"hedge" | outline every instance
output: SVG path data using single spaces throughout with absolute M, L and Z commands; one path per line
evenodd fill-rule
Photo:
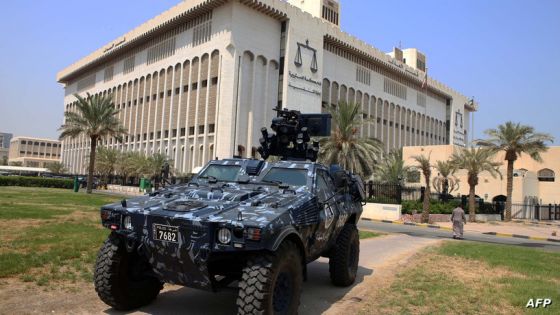
M 435 200 L 431 200 L 430 207 L 430 213 L 435 214 L 451 214 L 452 210 L 461 204 L 461 201 L 453 199 L 445 203 Z M 411 214 L 414 209 L 417 213 L 421 213 L 423 209 L 423 201 L 402 201 L 402 213 Z M 483 203 L 481 208 L 481 205 L 478 201 L 476 204 L 476 213 L 483 214 L 498 214 L 491 203 Z M 464 210 L 467 214 L 469 209 L 468 202 Z
M 69 179 L 51 178 L 34 177 L 14 176 L 0 176 L 0 186 L 11 186 L 34 187 L 59 188 L 69 189 L 73 189 L 73 180 Z

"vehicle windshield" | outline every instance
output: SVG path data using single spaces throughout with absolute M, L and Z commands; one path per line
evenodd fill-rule
M 307 185 L 307 169 L 282 168 L 271 168 L 265 176 L 263 177 L 262 182 L 281 184 L 292 186 L 303 186 Z
M 238 176 L 242 166 L 234 165 L 222 165 L 212 164 L 207 167 L 198 177 L 203 179 L 214 178 L 218 181 L 237 181 Z

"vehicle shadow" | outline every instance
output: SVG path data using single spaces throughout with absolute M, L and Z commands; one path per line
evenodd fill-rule
M 110 308 L 103 311 L 108 314 L 132 314 L 136 313 L 159 314 L 236 314 L 237 283 L 233 283 L 231 288 L 226 289 L 217 293 L 208 292 L 189 288 L 174 286 L 173 289 L 167 290 L 161 293 L 155 301 L 149 305 L 131 312 L 119 312 Z M 331 284 L 329 274 L 328 259 L 322 258 L 308 265 L 308 279 L 304 284 L 300 303 L 299 314 L 319 314 L 329 309 L 331 305 L 342 299 L 353 287 L 361 283 L 365 277 L 371 275 L 374 271 L 371 269 L 359 266 L 356 281 L 353 286 L 345 287 L 337 287 Z

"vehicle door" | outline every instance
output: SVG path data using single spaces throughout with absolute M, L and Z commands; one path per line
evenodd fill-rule
M 312 248 L 311 247 L 312 252 L 321 252 L 329 242 L 331 234 L 335 228 L 336 224 L 336 220 L 339 216 L 340 210 L 338 207 L 337 200 L 335 193 L 335 187 L 333 182 L 329 175 L 325 170 L 319 169 L 316 174 L 315 183 L 315 190 L 319 203 L 319 219 Z

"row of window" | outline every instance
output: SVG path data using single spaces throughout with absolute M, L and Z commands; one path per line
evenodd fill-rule
M 19 154 L 25 155 L 25 154 L 29 155 L 40 156 L 52 157 L 54 158 L 59 157 L 62 155 L 54 153 L 53 154 L 49 153 L 40 152 L 22 151 L 18 151 L 21 153 Z
M 145 98 L 141 97 L 138 100 L 128 101 L 128 103 L 117 104 L 116 107 L 118 109 L 125 108 L 128 104 L 128 107 L 134 106 L 138 104 L 138 103 L 143 104 Z M 151 100 L 150 96 L 146 96 L 146 103 L 150 103 L 150 100 L 157 101 L 158 96 L 157 94 L 153 94 Z M 190 86 L 191 91 L 194 91 L 198 89 L 198 82 L 193 82 Z M 218 84 L 218 76 L 211 78 L 211 85 L 213 86 Z M 208 80 L 202 80 L 201 83 L 201 88 L 205 88 L 208 87 Z M 184 85 L 182 89 L 184 94 L 189 91 L 189 85 Z M 175 95 L 180 94 L 182 88 L 178 87 L 174 90 Z M 170 97 L 173 92 L 170 88 L 167 91 L 167 96 Z M 164 98 L 165 94 L 164 92 L 160 92 L 159 97 L 160 99 Z
M 25 145 L 27 144 L 28 145 L 42 146 L 51 147 L 51 146 L 55 148 L 60 146 L 58 145 L 60 144 L 54 143 L 37 142 L 22 140 L 21 139 L 20 144 Z
M 386 78 L 384 78 L 384 92 L 405 100 L 407 99 L 407 90 L 406 86 L 404 86 L 398 83 Z
M 339 14 L 334 10 L 324 5 L 323 4 L 322 11 L 322 18 L 334 24 L 339 25 Z

